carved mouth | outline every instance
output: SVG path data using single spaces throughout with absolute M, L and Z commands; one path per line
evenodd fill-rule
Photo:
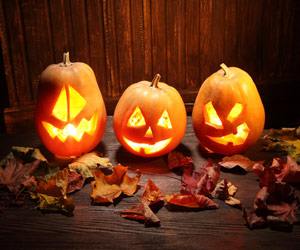
M 81 120 L 76 129 L 71 123 L 69 123 L 62 129 L 58 128 L 47 122 L 43 121 L 42 122 L 42 123 L 46 130 L 49 134 L 52 139 L 56 137 L 62 141 L 64 143 L 69 136 L 73 137 L 76 141 L 80 141 L 84 133 L 86 133 L 90 135 L 92 135 L 95 133 L 97 121 L 97 114 L 95 113 L 89 121 L 84 118 Z
M 168 139 L 159 141 L 154 144 L 140 143 L 136 143 L 127 139 L 128 138 L 123 137 L 125 141 L 134 151 L 139 152 L 143 149 L 145 154 L 152 154 L 160 151 L 163 149 L 171 142 L 172 138 L 172 137 Z
M 234 146 L 243 145 L 246 140 L 249 134 L 250 130 L 246 123 L 244 123 L 238 126 L 237 127 L 237 132 L 236 134 L 232 134 L 232 133 L 221 137 L 217 137 L 207 136 L 208 138 L 217 143 L 225 145 L 231 144 Z

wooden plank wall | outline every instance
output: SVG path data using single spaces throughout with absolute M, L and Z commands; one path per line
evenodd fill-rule
M 130 84 L 144 79 L 151 80 L 154 74 L 158 72 L 162 75 L 162 81 L 166 82 L 178 89 L 187 103 L 192 103 L 202 82 L 211 74 L 218 70 L 220 63 L 224 62 L 229 66 L 237 66 L 245 70 L 252 76 L 260 91 L 267 111 L 267 126 L 281 126 L 283 120 L 290 124 L 300 123 L 300 118 L 294 118 L 284 114 L 280 117 L 270 108 L 277 105 L 279 109 L 291 108 L 292 112 L 299 112 L 300 108 L 296 89 L 299 82 L 297 75 L 299 60 L 300 1 L 296 0 L 117 0 L 0 0 L 0 32 L 7 92 L 1 90 L 1 97 L 8 95 L 9 105 L 5 105 L 4 116 L 8 132 L 31 128 L 35 100 L 40 73 L 50 64 L 62 62 L 63 52 L 70 51 L 71 61 L 79 61 L 87 63 L 93 68 L 109 114 L 113 113 L 114 107 L 121 94 Z

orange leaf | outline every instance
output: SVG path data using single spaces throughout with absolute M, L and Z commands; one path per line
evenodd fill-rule
M 127 210 L 124 210 L 120 213 L 123 218 L 133 219 L 136 220 L 140 220 L 144 221 L 145 225 L 159 224 L 161 222 L 146 203 L 143 202 Z
M 187 194 L 183 195 L 179 193 L 168 196 L 167 194 L 166 198 L 167 202 L 174 205 L 186 207 L 191 208 L 216 208 L 219 206 L 215 202 L 203 195 L 197 195 Z
M 101 203 L 110 202 L 112 203 L 115 198 L 119 197 L 122 192 L 129 196 L 133 195 L 136 191 L 138 183 L 140 179 L 140 173 L 136 176 L 131 178 L 127 174 L 128 167 L 124 167 L 119 164 L 114 169 L 113 174 L 109 176 L 105 176 L 101 170 L 92 171 L 96 181 L 91 182 L 92 187 L 92 191 L 91 196 L 93 199 L 94 203 Z
M 163 194 L 159 188 L 153 183 L 151 179 L 149 179 L 148 183 L 145 188 L 145 190 L 143 194 L 141 199 L 142 201 L 143 202 L 149 205 L 151 205 L 160 201 L 164 200 L 164 198 Z

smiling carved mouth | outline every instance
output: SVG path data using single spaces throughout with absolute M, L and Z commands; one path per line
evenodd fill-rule
M 218 137 L 206 136 L 210 139 L 215 142 L 220 144 L 227 145 L 231 142 L 233 146 L 243 145 L 246 140 L 249 134 L 250 130 L 246 123 L 240 124 L 242 125 L 237 126 L 237 133 L 235 134 L 231 134 L 233 133 L 220 137 Z
M 134 151 L 139 152 L 143 149 L 146 155 L 147 154 L 152 154 L 162 150 L 163 149 L 171 142 L 172 138 L 172 137 L 168 139 L 157 142 L 154 144 L 140 143 L 136 143 L 127 139 L 128 138 L 123 137 L 125 141 Z

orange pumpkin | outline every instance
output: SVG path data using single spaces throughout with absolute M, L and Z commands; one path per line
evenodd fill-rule
M 65 53 L 63 63 L 50 65 L 42 72 L 39 84 L 37 98 L 35 116 L 35 123 L 38 134 L 43 144 L 54 154 L 60 156 L 73 156 L 80 155 L 93 149 L 100 141 L 103 135 L 106 124 L 106 111 L 102 96 L 100 91 L 93 71 L 87 64 L 79 62 L 71 63 L 69 59 L 69 53 Z
M 260 97 L 256 87 L 251 77 L 244 71 L 235 67 L 228 68 L 225 64 L 221 64 L 221 69 L 206 79 L 202 85 L 197 96 L 193 110 L 192 116 L 194 131 L 202 146 L 210 151 L 217 153 L 229 155 L 243 152 L 253 145 L 260 137 L 264 127 L 265 119 L 265 111 Z
M 133 84 L 127 88 L 121 97 L 115 109 L 113 122 L 115 134 L 121 145 L 133 154 L 145 157 L 155 157 L 163 155 L 174 149 L 181 141 L 184 135 L 186 126 L 186 110 L 182 98 L 176 89 L 164 83 L 159 82 L 161 76 L 157 73 L 152 82 L 144 81 Z

